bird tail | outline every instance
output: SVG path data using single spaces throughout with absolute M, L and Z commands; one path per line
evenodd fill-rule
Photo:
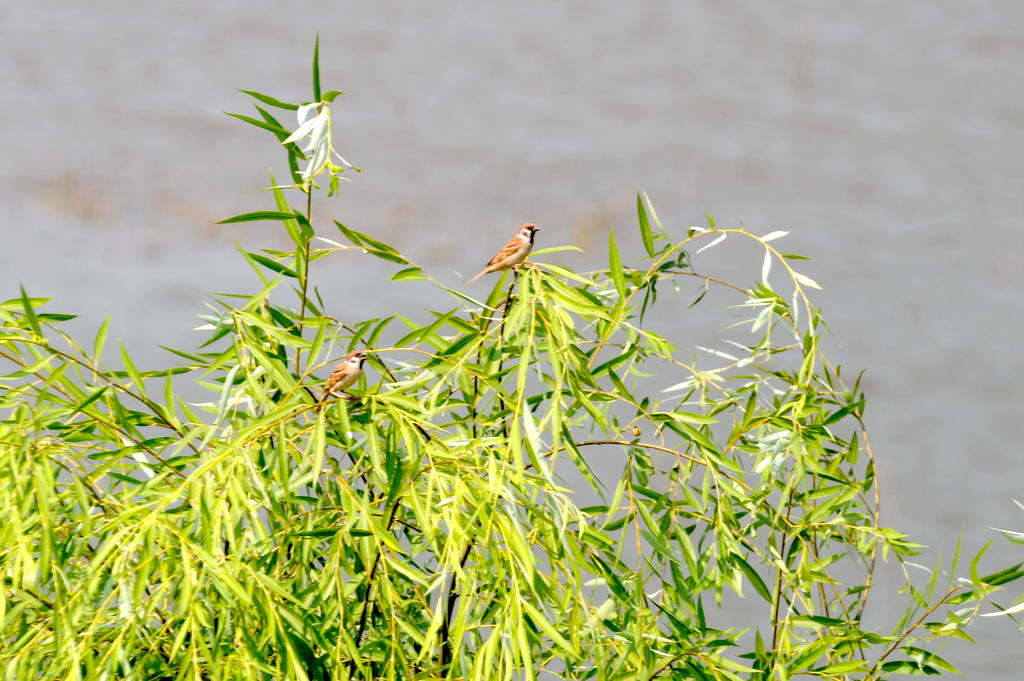
M 484 268 L 486 269 L 483 270 L 472 278 L 470 279 L 468 283 L 474 283 L 486 274 L 488 273 L 488 269 Z

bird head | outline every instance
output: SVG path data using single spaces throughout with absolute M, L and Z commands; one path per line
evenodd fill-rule
M 539 229 L 534 223 L 526 223 L 521 226 L 518 235 L 527 240 L 532 244 L 534 240 L 534 235 Z

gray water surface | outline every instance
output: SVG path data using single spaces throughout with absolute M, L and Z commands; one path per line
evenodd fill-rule
M 141 3 L 118 0 L 78 3 L 38 0 L 0 6 L 0 57 L 5 77 L 0 93 L 0 298 L 13 297 L 22 282 L 32 295 L 54 297 L 53 309 L 82 314 L 74 328 L 89 336 L 105 314 L 136 357 L 164 362 L 155 344 L 192 347 L 200 335 L 191 330 L 209 291 L 252 291 L 256 283 L 233 249 L 232 238 L 252 249 L 284 245 L 270 223 L 227 229 L 212 224 L 221 217 L 271 206 L 263 188 L 272 165 L 283 176 L 280 152 L 267 134 L 228 118 L 223 111 L 252 112 L 237 88 L 258 89 L 293 101 L 308 99 L 308 67 L 313 35 L 320 32 L 325 86 L 346 91 L 336 107 L 336 142 L 342 154 L 365 170 L 337 199 L 316 206 L 321 225 L 331 216 L 390 241 L 449 284 L 473 273 L 524 219 L 541 224 L 543 245 L 571 243 L 592 251 L 574 262 L 598 263 L 610 228 L 632 229 L 634 190 L 647 189 L 665 223 L 679 234 L 711 212 L 721 226 L 741 222 L 754 231 L 791 230 L 786 249 L 814 257 L 803 269 L 826 287 L 818 296 L 840 345 L 834 356 L 850 369 L 867 368 L 868 417 L 880 469 L 887 523 L 948 554 L 961 528 L 972 551 L 994 536 L 990 526 L 1024 529 L 1024 515 L 1010 501 L 1022 497 L 1022 338 L 1024 121 L 1024 7 L 1020 0 L 869 0 L 564 2 L 207 2 Z M 392 269 L 359 256 L 337 255 L 316 280 L 340 318 L 422 313 L 402 287 L 376 287 Z M 954 645 L 945 650 L 971 680 L 1016 681 L 1024 656 L 1020 635 L 1006 620 L 988 619 L 973 628 L 980 645 Z M 689 327 L 683 319 L 672 341 L 686 346 L 718 329 Z M 991 565 L 1003 565 L 1021 552 L 997 537 Z M 728 273 L 755 278 L 760 261 L 721 263 Z

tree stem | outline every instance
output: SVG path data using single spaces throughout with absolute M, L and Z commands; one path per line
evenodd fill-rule
M 307 237 L 304 244 L 303 251 L 302 267 L 299 273 L 300 277 L 301 295 L 299 316 L 297 320 L 297 327 L 300 338 L 302 334 L 304 325 L 304 319 L 307 303 L 307 295 L 309 275 L 309 254 L 311 237 Z M 307 189 L 306 221 L 311 226 L 311 212 L 312 186 Z M 301 376 L 301 348 L 296 348 L 295 363 L 295 374 Z

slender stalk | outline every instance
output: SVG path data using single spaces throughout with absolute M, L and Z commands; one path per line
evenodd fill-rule
M 446 598 L 445 613 L 441 628 L 442 645 L 439 663 L 439 672 L 444 673 L 448 666 L 452 657 L 452 647 L 450 637 L 450 624 L 458 594 L 456 590 L 456 576 L 453 570 Z M 471 537 L 467 542 L 459 562 L 460 569 L 464 568 L 470 554 L 473 544 Z
M 299 316 L 297 320 L 297 327 L 300 338 L 301 337 L 304 325 L 304 319 L 307 303 L 307 295 L 309 276 L 309 256 L 311 237 L 306 237 L 303 249 L 303 257 L 301 271 L 299 272 L 301 293 L 300 308 Z M 306 217 L 307 223 L 312 224 L 311 215 L 312 185 L 307 190 Z M 296 347 L 295 360 L 295 371 L 296 375 L 301 375 L 301 349 Z
M 371 607 L 377 607 L 372 599 L 372 593 L 374 582 L 382 557 L 383 547 L 379 547 L 367 578 L 367 582 L 355 642 L 357 649 L 361 644 L 368 622 Z M 402 497 L 400 496 L 393 501 L 385 528 L 386 533 L 390 531 L 396 521 L 396 516 Z M 425 440 L 429 442 L 433 440 L 431 436 L 417 424 L 414 424 L 418 431 L 423 435 Z M 355 669 L 355 660 L 353 657 L 349 664 L 350 671 Z M 368 480 L 364 477 L 364 482 L 368 491 L 369 487 Z M 408 524 L 401 521 L 397 521 L 403 524 Z M 353 458 L 353 466 L 356 463 Z M 390 374 L 386 367 L 384 368 Z
M 478 435 L 478 410 L 479 388 L 479 375 L 474 371 L 473 380 L 473 396 L 470 414 L 472 438 L 475 440 Z M 479 367 L 482 361 L 483 343 L 481 343 L 477 350 L 476 363 Z M 481 330 L 481 334 L 486 333 L 488 322 L 484 318 L 483 326 Z
M 183 479 L 189 478 L 184 473 L 149 447 L 145 445 L 143 441 L 115 423 L 104 418 L 95 412 L 88 412 L 86 416 L 104 425 L 118 433 L 121 437 L 143 450 L 169 469 L 173 473 Z M 19 359 L 0 350 L 0 355 L 26 369 L 27 365 Z M 69 404 L 74 404 L 77 400 L 59 385 L 53 384 L 53 387 L 67 397 Z M 44 385 L 48 380 L 46 376 L 37 371 L 31 371 Z
M 782 585 L 784 581 L 784 569 L 787 544 L 789 536 L 785 528 L 790 526 L 790 514 L 792 510 L 792 491 L 787 496 L 786 503 L 786 522 L 782 530 L 779 549 L 779 558 L 780 564 L 777 570 L 777 577 L 773 595 L 771 612 L 772 632 L 771 652 L 772 656 L 772 668 L 776 667 L 778 660 L 777 648 L 779 633 L 779 616 L 782 597 Z
M 689 656 L 699 656 L 698 654 L 691 652 L 686 652 L 672 658 L 649 675 L 647 681 L 652 681 L 664 672 L 668 670 L 677 662 Z
M 367 578 L 366 591 L 364 595 L 363 601 L 357 633 L 354 640 L 357 650 L 361 644 L 363 636 L 365 632 L 370 608 L 372 601 L 372 593 L 375 577 L 381 561 L 383 551 L 383 547 L 378 549 L 372 566 Z M 386 531 L 390 531 L 394 521 L 400 499 L 395 499 L 390 512 L 386 527 Z M 356 662 L 355 657 L 350 662 L 350 671 L 354 670 Z
M 917 620 L 900 634 L 889 646 L 882 654 L 865 677 L 865 681 L 875 678 L 875 674 L 888 656 L 892 654 L 899 646 L 905 642 L 906 638 L 939 608 L 943 606 L 947 601 L 960 591 L 962 587 L 958 586 L 954 586 L 938 601 L 926 611 L 919 616 Z
M 105 382 L 111 387 L 137 400 L 146 406 L 161 423 L 155 425 L 173 430 L 179 436 L 183 435 L 180 429 L 170 422 L 153 401 L 121 384 L 114 381 L 82 360 L 43 341 L 37 341 L 26 338 L 19 338 L 18 341 L 39 346 L 48 352 L 66 359 L 90 371 Z M 14 363 L 23 367 L 29 366 L 19 359 L 1 351 L 0 355 Z M 186 441 L 187 446 L 195 453 L 200 453 L 190 441 Z
M 474 373 L 473 380 L 473 397 L 470 415 L 472 436 L 475 440 L 478 434 L 478 415 L 477 406 L 479 394 L 479 376 Z M 504 325 L 504 321 L 510 304 L 513 290 L 518 279 L 519 271 L 517 267 L 513 271 L 513 279 L 510 285 L 502 311 L 501 325 L 499 331 L 498 337 L 500 342 L 503 335 Z M 480 315 L 483 323 L 479 333 L 484 334 L 487 332 L 490 322 L 490 318 L 483 315 Z M 476 363 L 478 366 L 482 363 L 483 343 L 478 348 L 477 352 Z
M 501 318 L 498 336 L 499 350 L 499 355 L 498 376 L 500 376 L 503 370 L 504 350 L 504 329 L 506 320 L 512 300 L 512 296 L 519 278 L 519 268 L 513 269 L 513 278 L 509 287 Z M 508 419 L 502 419 L 502 430 L 503 438 L 508 439 Z
M 502 316 L 500 322 L 500 328 L 498 337 L 500 342 L 504 337 L 504 328 L 505 322 L 511 302 L 513 293 L 519 278 L 519 268 L 513 268 L 513 278 L 510 284 L 503 308 Z
M 456 575 L 454 571 L 448 585 L 447 592 L 445 598 L 445 612 L 441 628 L 441 639 L 440 670 L 443 674 L 451 660 L 452 648 L 450 637 L 450 630 L 451 620 L 458 594 Z M 505 321 L 508 314 L 513 292 L 518 281 L 519 269 L 515 268 L 502 311 L 497 342 L 503 346 Z M 459 562 L 460 569 L 464 567 L 473 547 L 473 537 L 469 536 Z M 473 416 L 474 438 L 476 433 L 476 395 L 474 395 Z M 503 360 L 503 349 L 499 353 L 498 375 L 501 375 Z M 503 421 L 503 438 L 508 438 L 507 421 Z M 476 377 L 473 387 L 476 391 Z

